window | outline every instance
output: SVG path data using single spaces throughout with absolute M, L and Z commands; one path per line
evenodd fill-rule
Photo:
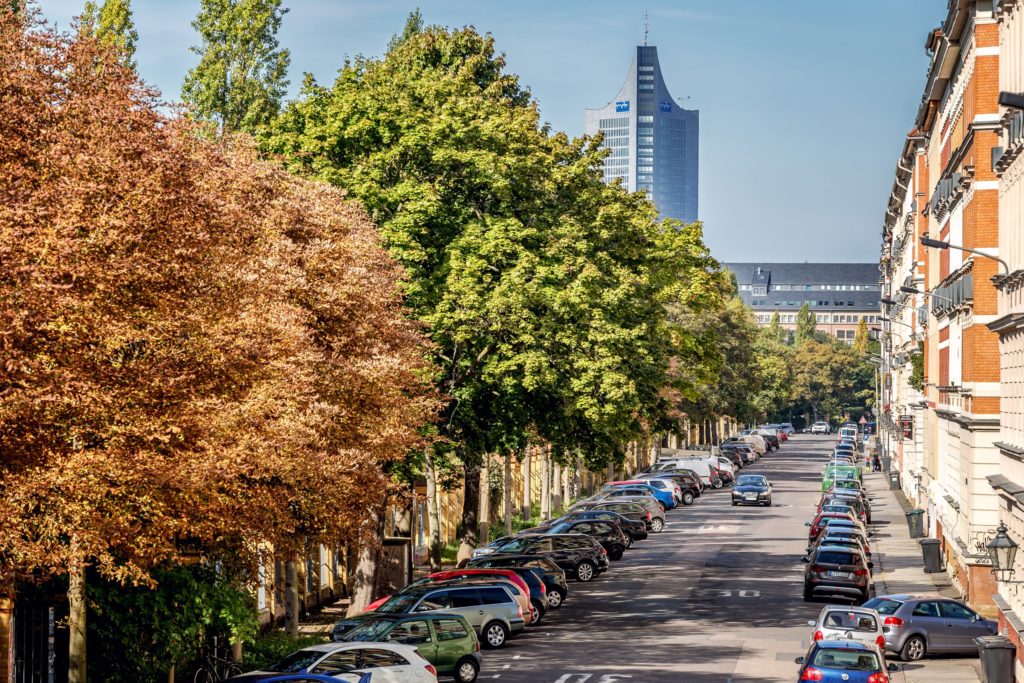
M 943 616 L 950 619 L 971 620 L 977 616 L 973 611 L 957 603 L 948 601 L 944 601 L 940 603 Z
M 937 602 L 933 601 L 925 601 L 918 604 L 912 611 L 912 616 L 925 616 L 938 618 L 940 616 Z
M 855 306 L 855 302 L 853 301 L 848 301 L 846 302 L 847 306 L 851 307 Z
M 465 628 L 462 622 L 454 619 L 442 619 L 434 622 L 435 630 L 437 634 L 437 641 L 442 641 L 457 640 L 468 637 L 468 633 Z
M 419 612 L 430 611 L 440 609 L 446 609 L 452 606 L 448 591 L 442 590 L 433 592 L 424 598 L 421 603 L 417 606 L 416 611 Z M 396 609 L 391 611 L 400 611 Z M 407 609 L 401 611 L 409 611 Z
M 403 622 L 398 624 L 388 633 L 388 640 L 410 645 L 418 645 L 432 642 L 428 625 L 426 621 L 419 620 Z
M 410 664 L 406 659 L 397 653 L 390 650 L 380 649 L 367 649 L 359 651 L 360 657 L 360 664 L 359 668 L 363 669 L 370 668 L 380 668 L 402 666 L 406 666 Z
M 476 589 L 467 588 L 457 589 L 448 591 L 451 608 L 457 608 L 474 607 L 481 604 L 481 599 Z
M 360 653 L 363 651 L 356 649 L 345 650 L 331 654 L 318 664 L 309 669 L 309 673 L 313 673 L 330 675 L 350 672 L 360 668 Z
M 653 115 L 640 115 L 638 118 L 639 123 L 653 123 Z

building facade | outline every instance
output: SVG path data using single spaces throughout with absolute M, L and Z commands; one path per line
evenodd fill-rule
M 637 46 L 625 81 L 613 100 L 601 108 L 585 110 L 585 130 L 588 135 L 604 134 L 603 147 L 609 150 L 604 169 L 606 183 L 619 181 L 629 191 L 643 191 L 652 199 L 662 218 L 673 218 L 685 223 L 696 222 L 698 214 L 699 111 L 684 109 L 674 100 L 663 79 L 656 46 Z
M 870 326 L 877 325 L 879 314 L 879 268 L 877 263 L 728 263 L 723 265 L 736 275 L 740 298 L 753 310 L 758 326 L 769 326 L 774 314 L 778 314 L 780 323 L 784 329 L 795 330 L 797 315 L 805 303 L 816 318 L 817 330 L 844 341 L 853 342 L 859 322 L 864 319 Z
M 1000 500 L 990 478 L 999 474 L 1000 406 L 999 338 L 990 326 L 998 319 L 996 277 L 1000 247 L 999 184 L 993 153 L 999 146 L 1000 114 L 997 102 L 1001 50 L 996 5 L 990 0 L 950 0 L 943 24 L 929 33 L 925 44 L 930 60 L 920 107 L 899 159 L 883 227 L 882 254 L 885 300 L 882 309 L 889 321 L 882 324 L 882 444 L 901 474 L 901 487 L 911 501 L 926 511 L 929 535 L 940 540 L 951 579 L 971 605 L 985 614 L 995 614 L 995 583 L 986 546 L 998 522 Z M 922 238 L 941 241 L 938 245 L 924 246 Z M 921 365 L 915 380 L 914 363 Z

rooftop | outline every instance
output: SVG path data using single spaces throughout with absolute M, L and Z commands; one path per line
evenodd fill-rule
M 805 263 L 723 263 L 722 265 L 732 271 L 740 284 L 762 283 L 774 285 L 783 284 L 863 284 L 878 285 L 880 275 L 878 263 Z

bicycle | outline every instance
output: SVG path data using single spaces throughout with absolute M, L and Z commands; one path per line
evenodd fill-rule
M 242 674 L 242 670 L 234 660 L 217 656 L 217 639 L 214 637 L 212 650 L 208 650 L 204 647 L 200 648 L 200 664 L 193 679 L 193 683 L 217 683 Z

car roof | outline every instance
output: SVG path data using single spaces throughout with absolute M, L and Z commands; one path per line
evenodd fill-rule
M 846 649 L 859 650 L 873 652 L 877 652 L 877 646 L 853 640 L 843 640 L 838 639 L 834 640 L 821 640 L 814 642 L 819 649 Z
M 851 548 L 844 546 L 838 546 L 823 544 L 817 547 L 817 551 L 829 551 L 846 552 L 850 552 L 853 550 Z
M 948 598 L 939 594 L 892 594 L 888 595 L 882 595 L 876 596 L 876 599 L 888 599 L 901 601 L 918 600 L 947 600 L 958 601 L 954 598 Z

